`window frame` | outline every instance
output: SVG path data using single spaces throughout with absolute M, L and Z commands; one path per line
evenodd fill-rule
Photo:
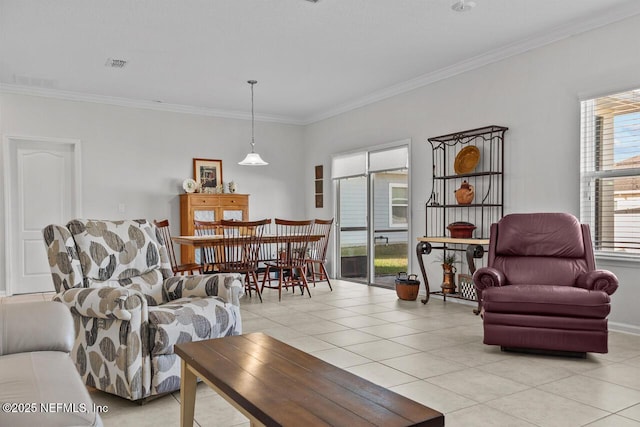
M 390 228 L 408 228 L 409 210 L 409 205 L 408 184 L 402 183 L 393 183 L 388 183 L 389 187 L 389 213 L 388 220 Z M 393 219 L 393 207 L 405 207 L 407 210 L 406 222 L 402 223 L 395 223 Z M 393 202 L 393 188 L 405 188 L 407 191 L 406 203 L 400 204 Z
M 580 107 L 580 212 L 581 222 L 590 225 L 595 255 L 599 258 L 640 261 L 640 250 L 631 247 L 632 252 L 625 252 L 624 240 L 618 240 L 615 232 L 616 194 L 614 189 L 604 190 L 604 180 L 613 180 L 621 178 L 635 178 L 640 180 L 640 167 L 622 168 L 615 168 L 615 160 L 608 164 L 604 164 L 603 157 L 614 155 L 616 130 L 615 123 L 615 117 L 627 114 L 640 113 L 640 89 L 627 91 L 581 100 Z M 632 100 L 631 109 L 622 109 L 617 112 L 613 109 L 607 115 L 600 115 L 596 105 L 598 101 L 605 102 L 608 98 L 630 95 Z M 602 236 L 606 233 L 607 223 L 606 214 L 612 227 L 609 232 L 611 242 L 603 240 Z M 633 237 L 630 242 L 632 246 L 640 247 L 640 238 Z M 640 156 L 640 142 L 633 153 L 629 158 Z M 632 228 L 636 226 L 640 229 L 640 220 L 632 219 Z M 640 130 L 632 135 L 640 141 Z M 610 121 L 608 133 L 604 131 L 607 126 L 606 121 Z M 607 191 L 612 191 L 608 200 Z M 606 209 L 610 213 L 603 213 Z M 637 103 L 637 108 L 632 104 Z

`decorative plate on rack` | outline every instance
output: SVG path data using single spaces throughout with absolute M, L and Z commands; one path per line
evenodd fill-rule
M 480 150 L 475 146 L 467 146 L 460 150 L 460 151 L 456 156 L 454 163 L 454 170 L 456 174 L 464 174 L 472 172 L 478 164 L 480 159 Z
M 183 181 L 183 185 L 182 186 L 185 192 L 189 193 L 193 193 L 196 191 L 197 185 L 196 181 L 192 179 L 188 178 Z

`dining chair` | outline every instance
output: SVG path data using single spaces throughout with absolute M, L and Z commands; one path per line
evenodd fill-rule
M 303 295 L 305 288 L 310 298 L 311 296 L 306 277 L 306 266 L 308 242 L 314 220 L 295 221 L 279 219 L 275 218 L 275 222 L 276 234 L 278 243 L 276 259 L 271 261 L 266 262 L 266 270 L 262 281 L 261 292 L 265 288 L 278 289 L 279 302 L 281 299 L 283 285 L 286 288 L 291 287 L 295 290 L 295 286 L 299 286 Z M 272 285 L 271 271 L 278 272 L 278 285 Z
M 160 232 L 164 241 L 169 257 L 173 273 L 183 275 L 187 273 L 191 274 L 196 272 L 202 274 L 202 267 L 200 264 L 196 263 L 178 264 L 170 232 L 170 228 L 168 218 L 163 220 L 153 220 L 154 224 Z
M 250 298 L 252 289 L 254 289 L 262 303 L 262 298 L 258 282 L 257 272 L 260 254 L 261 243 L 265 228 L 271 223 L 271 219 L 262 219 L 264 220 L 246 222 L 221 220 L 220 227 L 222 234 L 222 245 L 218 255 L 222 256 L 217 261 L 216 265 L 219 272 L 228 273 L 241 273 L 245 275 L 245 286 Z
M 307 260 L 307 266 L 309 269 L 309 275 L 315 287 L 316 281 L 321 282 L 326 281 L 332 292 L 332 288 L 325 265 L 326 261 L 326 256 L 331 229 L 334 220 L 333 218 L 329 220 L 315 219 L 314 224 L 312 228 L 311 235 L 321 235 L 320 240 L 309 242 L 309 248 L 308 252 L 309 256 Z M 316 265 L 319 270 L 316 271 Z
M 271 230 L 272 225 L 271 220 L 264 228 L 263 239 L 261 243 L 260 248 L 258 255 L 258 268 L 256 274 L 260 283 L 264 277 L 267 269 L 266 263 L 276 260 L 277 248 L 277 244 L 270 239 L 268 241 L 264 238 L 268 236 L 271 237 L 275 236 L 275 231 Z
M 210 246 L 205 246 L 200 249 L 200 262 L 203 268 L 203 273 L 212 273 L 217 271 L 217 267 L 218 261 L 221 257 L 219 252 L 221 247 L 218 245 L 214 245 Z M 220 221 L 208 221 L 194 220 L 194 235 L 198 236 L 221 235 L 222 233 Z

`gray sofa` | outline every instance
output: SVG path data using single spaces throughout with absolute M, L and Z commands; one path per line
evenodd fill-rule
M 69 354 L 74 344 L 74 325 L 68 308 L 58 302 L 43 302 L 8 304 L 0 304 L 0 402 L 3 406 L 0 410 L 0 426 L 102 426 L 102 422 Z

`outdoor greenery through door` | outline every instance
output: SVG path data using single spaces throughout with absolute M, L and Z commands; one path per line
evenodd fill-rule
M 391 153 L 388 157 L 392 158 L 399 152 L 403 155 L 408 154 L 408 147 L 373 152 L 363 153 L 361 159 L 369 159 L 368 168 L 364 168 L 359 175 L 334 178 L 338 197 L 336 214 L 339 255 L 339 276 L 346 279 L 393 288 L 397 272 L 408 272 L 409 222 L 410 214 L 408 172 L 406 159 L 390 163 L 371 161 L 372 156 L 383 153 L 378 159 L 383 158 L 385 153 Z M 356 155 L 350 155 L 349 161 L 359 160 Z M 380 170 L 371 170 L 377 165 Z

